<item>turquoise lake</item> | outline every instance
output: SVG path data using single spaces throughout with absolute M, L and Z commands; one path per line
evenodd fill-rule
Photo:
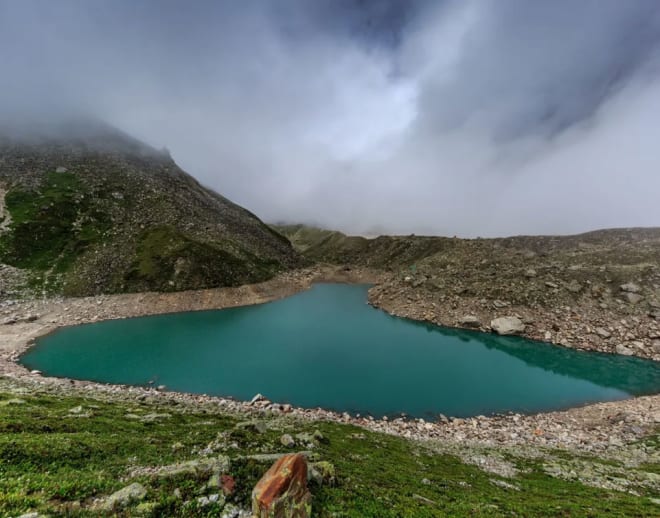
M 639 395 L 660 392 L 660 366 L 654 362 L 628 357 L 582 352 L 523 339 L 438 327 L 391 316 L 366 304 L 368 285 L 316 284 L 308 291 L 268 304 L 220 310 L 180 313 L 101 322 L 61 329 L 41 339 L 20 360 L 29 369 L 38 369 L 49 375 L 122 384 L 145 385 L 150 382 L 177 391 L 234 397 L 245 401 L 260 392 L 273 401 L 311 408 L 318 407 L 378 417 L 405 414 L 412 417 L 434 418 L 438 413 L 459 417 L 506 412 L 533 412 L 565 408 L 591 402 L 617 400 Z

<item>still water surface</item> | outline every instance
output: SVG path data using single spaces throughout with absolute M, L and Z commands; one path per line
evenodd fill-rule
M 282 300 L 261 305 L 220 310 L 163 315 L 102 322 L 61 329 L 43 338 L 22 359 L 22 364 L 50 375 L 112 383 L 144 385 L 151 381 L 172 390 L 234 397 L 245 400 L 260 392 L 273 401 L 379 416 L 404 413 L 414 417 L 433 417 L 439 413 L 461 417 L 510 411 L 527 412 L 564 408 L 589 402 L 624 399 L 634 395 L 660 392 L 660 367 L 654 362 L 634 358 L 576 351 L 522 339 L 433 326 L 393 317 L 366 304 L 368 285 L 316 284 L 310 290 Z

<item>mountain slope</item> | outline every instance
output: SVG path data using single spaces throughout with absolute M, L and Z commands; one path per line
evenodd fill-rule
M 236 285 L 264 280 L 283 270 L 298 266 L 301 260 L 287 240 L 262 223 L 256 216 L 203 186 L 179 168 L 166 151 L 158 151 L 106 125 L 84 122 L 29 133 L 19 136 L 0 136 L 0 194 L 4 195 L 0 228 L 0 261 L 28 271 L 33 288 L 72 295 L 151 290 L 165 291 Z

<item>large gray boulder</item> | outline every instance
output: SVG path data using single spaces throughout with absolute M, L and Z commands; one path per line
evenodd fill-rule
M 500 335 L 514 335 L 523 333 L 525 329 L 525 325 L 519 317 L 511 316 L 503 316 L 495 319 L 491 321 L 491 329 L 496 333 Z

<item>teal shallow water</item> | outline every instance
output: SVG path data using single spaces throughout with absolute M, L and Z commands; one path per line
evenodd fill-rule
M 660 367 L 654 362 L 634 358 L 577 351 L 522 339 L 439 327 L 393 317 L 366 304 L 368 287 L 363 285 L 320 284 L 305 292 L 268 304 L 221 310 L 172 314 L 102 322 L 65 328 L 43 338 L 20 359 L 26 367 L 40 370 L 49 375 L 113 383 L 143 385 L 151 381 L 172 390 L 226 396 L 245 400 L 260 392 L 275 401 L 378 416 L 404 413 L 414 417 L 431 417 L 440 413 L 457 417 L 513 411 L 528 412 L 565 408 L 590 402 L 616 400 L 660 391 Z

